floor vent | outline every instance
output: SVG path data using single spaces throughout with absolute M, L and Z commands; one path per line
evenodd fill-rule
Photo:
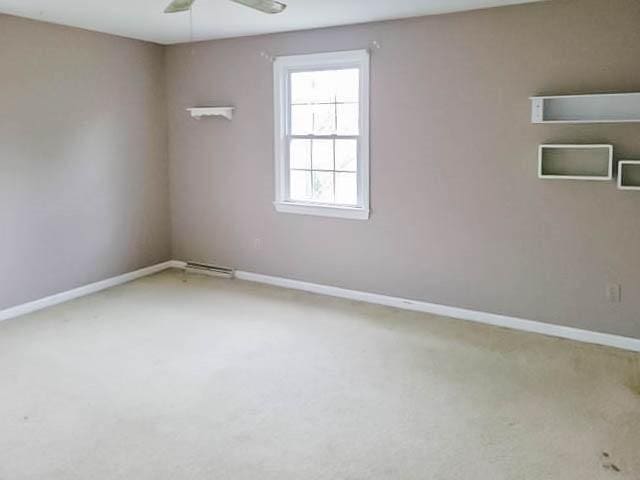
M 195 262 L 187 262 L 185 268 L 185 273 L 193 273 L 226 278 L 234 278 L 234 270 L 229 268 L 221 267 L 213 265 Z

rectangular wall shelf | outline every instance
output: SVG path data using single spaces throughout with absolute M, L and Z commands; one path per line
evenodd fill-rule
M 596 145 L 539 145 L 538 177 L 542 179 L 585 180 L 607 181 L 613 179 L 613 145 L 600 144 Z
M 640 190 L 640 161 L 626 160 L 619 161 L 618 182 L 618 188 L 622 190 Z
M 532 107 L 532 123 L 621 123 L 640 122 L 640 93 L 616 93 L 610 94 L 573 95 L 559 96 L 541 96 L 531 97 Z

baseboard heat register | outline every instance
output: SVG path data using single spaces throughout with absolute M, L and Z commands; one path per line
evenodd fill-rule
M 196 262 L 190 261 L 185 264 L 185 274 L 190 273 L 206 275 L 218 277 L 229 278 L 234 278 L 234 270 L 229 268 L 223 267 L 207 264 Z

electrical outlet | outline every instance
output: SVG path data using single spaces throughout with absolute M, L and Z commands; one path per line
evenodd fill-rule
M 262 248 L 262 240 L 258 238 L 257 237 L 254 241 L 254 249 L 257 250 L 261 250 Z
M 606 293 L 607 299 L 609 303 L 620 303 L 622 299 L 622 293 L 620 284 L 608 284 L 606 288 Z

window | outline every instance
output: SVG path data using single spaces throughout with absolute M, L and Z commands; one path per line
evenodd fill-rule
M 274 63 L 275 108 L 276 209 L 281 212 L 363 219 L 369 218 L 369 53 L 363 50 L 354 51 L 280 57 Z

